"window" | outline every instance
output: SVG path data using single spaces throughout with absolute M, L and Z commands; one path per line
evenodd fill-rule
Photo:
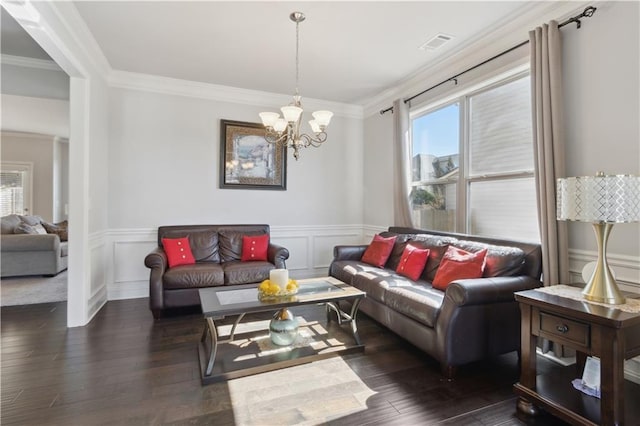
M 529 77 L 521 75 L 463 95 L 444 105 L 440 105 L 412 113 L 411 127 L 412 169 L 410 199 L 414 227 L 428 229 L 468 233 L 487 236 L 539 241 L 534 173 Z
M 32 165 L 28 164 L 2 163 L 2 169 L 0 172 L 0 216 L 4 216 L 12 214 L 28 214 L 30 207 L 30 185 Z

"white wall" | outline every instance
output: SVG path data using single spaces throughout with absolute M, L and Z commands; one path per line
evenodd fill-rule
M 611 174 L 629 174 L 640 175 L 640 57 L 640 33 L 639 26 L 640 6 L 639 2 L 612 2 L 600 4 L 594 17 L 585 22 L 580 30 L 563 31 L 564 92 L 567 147 L 567 174 L 571 176 L 594 175 L 598 170 Z M 610 237 L 608 249 L 609 259 L 618 276 L 619 281 L 640 284 L 640 223 L 615 225 Z M 596 241 L 591 225 L 586 223 L 569 223 L 570 248 L 574 250 L 574 257 L 586 257 L 597 250 Z M 574 262 L 575 269 L 579 268 L 581 262 Z
M 296 278 L 326 274 L 334 244 L 360 243 L 363 219 L 362 197 L 363 149 L 362 119 L 359 115 L 335 113 L 328 130 L 328 139 L 320 148 L 304 148 L 298 161 L 287 153 L 287 191 L 226 189 L 219 189 L 220 163 L 220 119 L 259 122 L 258 113 L 265 110 L 277 110 L 278 105 L 267 107 L 240 100 L 236 102 L 124 88 L 111 88 L 109 95 L 109 141 L 108 164 L 111 176 L 108 192 L 109 247 L 113 246 L 109 298 L 139 297 L 148 295 L 148 270 L 144 266 L 144 256 L 156 246 L 156 230 L 158 226 L 180 224 L 267 223 L 272 227 L 272 240 L 290 249 L 291 255 L 287 265 Z
M 63 100 L 69 100 L 69 76 L 60 69 L 53 62 L 49 65 L 47 61 L 39 60 L 33 60 L 3 55 L 1 67 L 1 81 L 2 93 L 12 95 Z
M 393 169 L 392 165 L 393 153 L 393 116 L 390 112 L 384 115 L 377 114 L 367 117 L 364 122 L 364 148 L 363 152 L 364 160 L 363 185 L 364 224 L 382 227 L 387 227 L 393 225 Z
M 23 132 L 28 132 L 51 135 L 67 138 L 69 137 L 69 102 L 64 100 L 50 99 L 36 97 L 2 94 L 0 100 L 2 107 L 1 125 L 3 130 Z M 3 86 L 3 93 L 5 89 Z

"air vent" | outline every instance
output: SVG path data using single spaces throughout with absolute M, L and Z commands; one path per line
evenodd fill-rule
M 440 47 L 449 41 L 453 39 L 453 36 L 448 35 L 441 33 L 439 33 L 419 47 L 419 49 L 424 50 L 434 50 Z

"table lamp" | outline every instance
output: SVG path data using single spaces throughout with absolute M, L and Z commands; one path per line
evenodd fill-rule
M 586 300 L 610 304 L 625 304 L 625 298 L 621 293 L 607 262 L 606 251 L 608 238 L 615 223 L 636 222 L 640 220 L 640 177 L 628 175 L 605 175 L 601 171 L 594 176 L 589 176 L 562 178 L 557 180 L 557 219 L 575 221 L 591 222 L 596 236 L 598 251 L 596 266 L 582 293 Z

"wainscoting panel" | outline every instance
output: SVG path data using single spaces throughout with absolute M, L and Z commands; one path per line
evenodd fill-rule
M 607 256 L 608 263 L 614 274 L 621 290 L 640 293 L 640 258 L 631 256 L 609 253 Z M 597 260 L 597 252 L 593 251 L 589 251 L 569 249 L 569 266 L 571 277 L 571 283 L 577 283 L 584 284 L 581 274 L 583 269 L 586 264 Z
M 105 255 L 108 247 L 106 233 L 104 232 L 97 232 L 89 236 L 90 260 L 90 284 L 89 291 L 88 318 L 92 318 L 108 300 L 107 270 L 108 264 L 104 260 L 109 257 Z
M 272 232 L 271 241 L 275 244 L 285 247 L 289 250 L 290 257 L 286 262 L 287 269 L 294 275 L 294 271 L 307 270 L 309 266 L 308 259 L 308 253 L 309 249 L 308 238 L 307 236 L 274 236 Z
M 313 267 L 316 271 L 321 270 L 325 272 L 321 275 L 326 275 L 329 266 L 333 258 L 333 248 L 337 245 L 353 245 L 360 244 L 362 235 L 359 231 L 354 233 L 342 235 L 317 235 L 312 238 L 313 250 Z
M 156 246 L 156 242 L 142 241 L 116 241 L 113 243 L 114 261 L 114 282 L 119 283 L 137 281 L 142 281 L 149 278 L 149 270 L 144 264 L 144 259 Z

